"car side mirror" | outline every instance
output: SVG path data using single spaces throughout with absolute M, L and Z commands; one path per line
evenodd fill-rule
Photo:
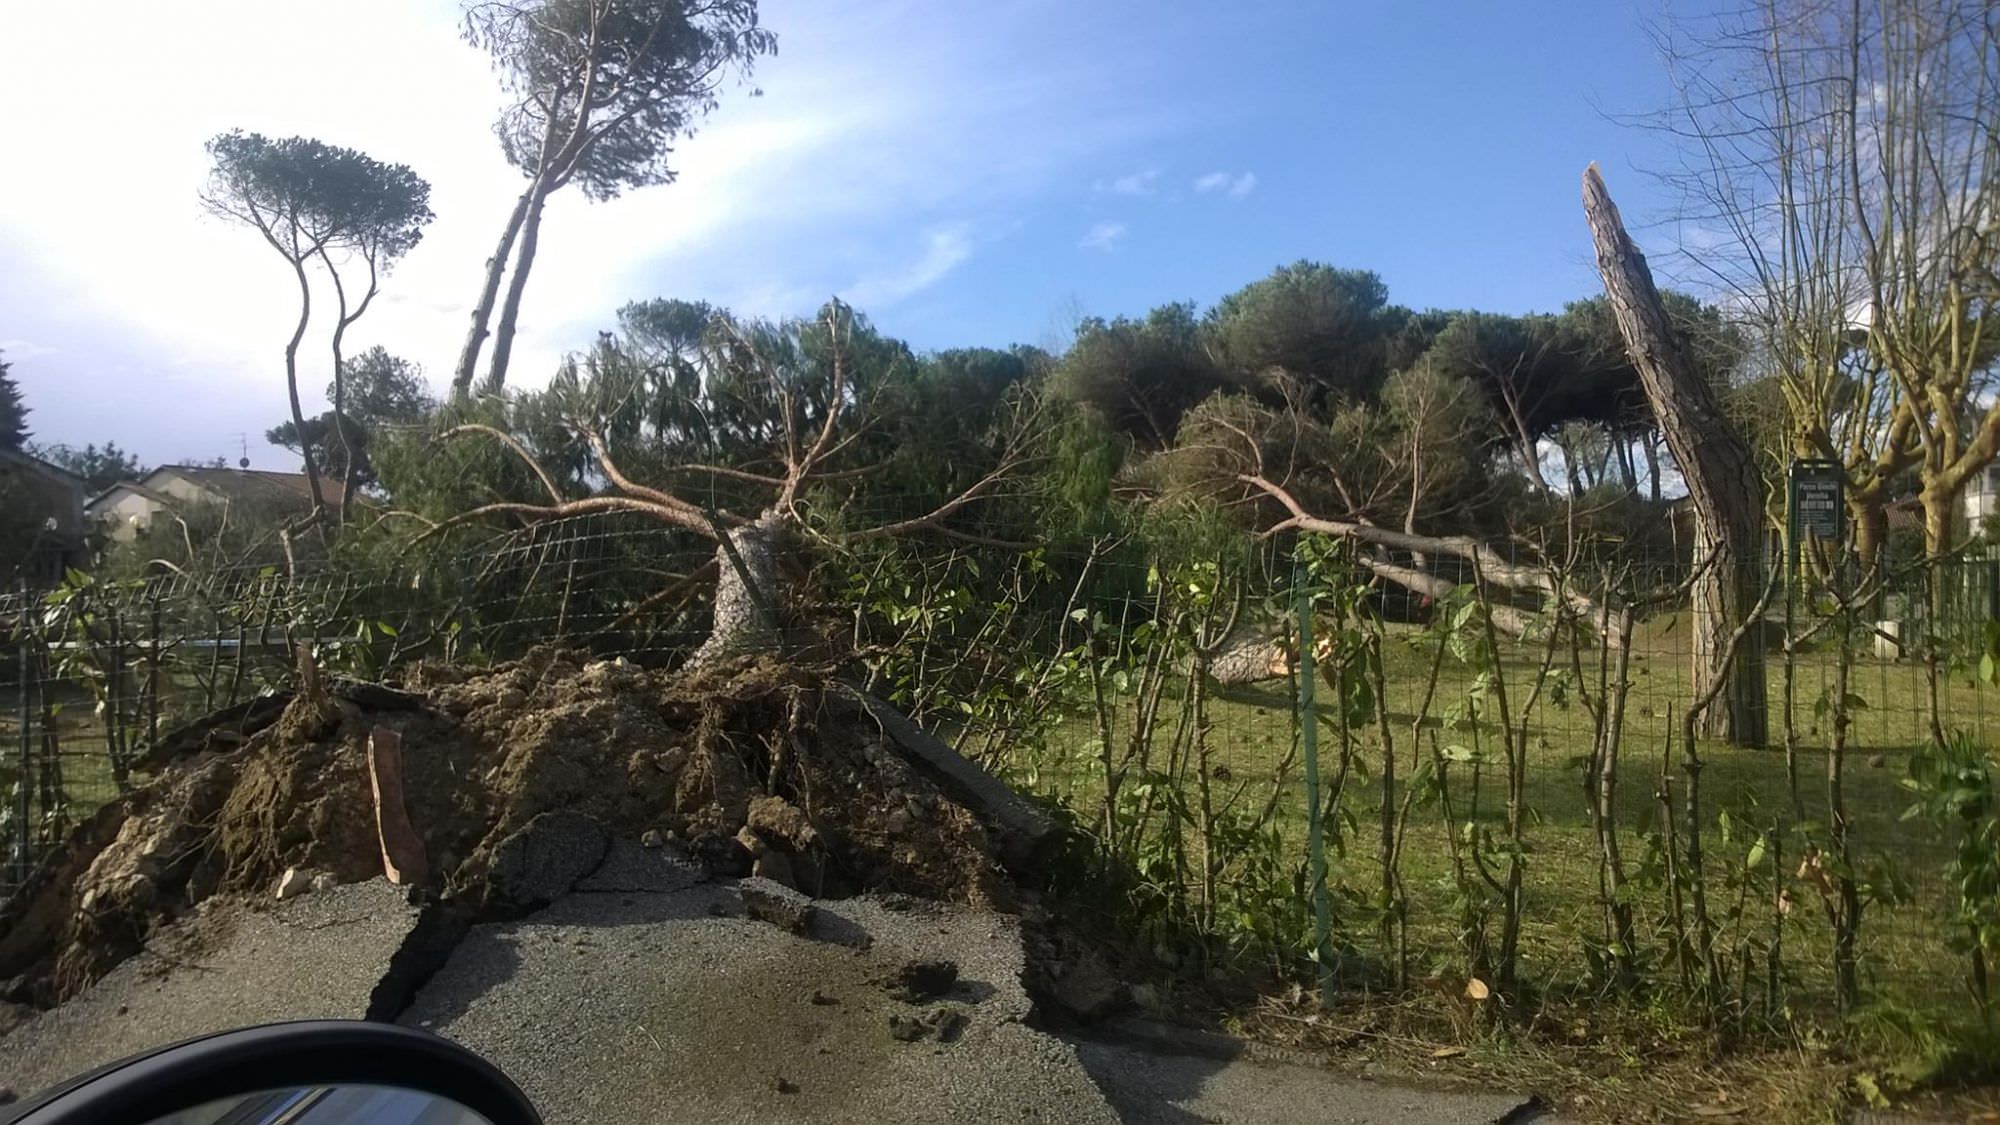
M 472 1052 L 436 1035 L 392 1025 L 357 1021 L 306 1021 L 259 1026 L 197 1038 L 114 1062 L 0 1112 L 3 1125 L 212 1125 L 284 1121 L 315 1125 L 542 1125 L 530 1101 L 502 1072 Z

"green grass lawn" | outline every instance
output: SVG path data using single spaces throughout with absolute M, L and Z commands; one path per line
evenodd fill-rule
M 55 710 L 53 726 L 57 741 L 63 794 L 72 823 L 119 796 L 107 744 L 104 718 L 87 689 L 68 681 L 42 686 L 51 692 Z M 44 727 L 39 696 L 32 702 L 27 742 L 23 741 L 17 700 L 10 691 L 0 714 L 0 792 L 10 793 L 22 770 L 23 756 L 30 762 L 35 812 L 39 816 Z M 191 676 L 175 676 L 162 698 L 160 729 L 164 735 L 202 709 L 207 697 Z M 125 719 L 131 752 L 140 753 L 145 749 L 147 718 L 142 714 L 131 714 Z M 143 782 L 144 775 L 134 774 L 133 784 Z
M 89 815 L 103 804 L 116 798 L 118 793 L 105 740 L 104 725 L 88 697 L 81 689 L 59 689 L 59 707 L 54 724 L 58 739 L 62 791 L 68 801 L 71 820 Z M 10 795 L 21 772 L 24 749 L 30 761 L 36 796 L 35 813 L 40 814 L 39 795 L 43 728 L 38 714 L 31 718 L 28 745 L 24 747 L 17 707 L 8 706 L 0 717 L 0 791 Z
M 1865 912 L 1862 943 L 1864 982 L 1874 995 L 1914 1008 L 1967 1007 L 1962 957 L 1949 951 L 1938 928 L 1947 844 L 1923 825 L 1899 820 L 1909 801 L 1897 784 L 1926 727 L 1920 666 L 1865 659 L 1855 664 L 1849 690 L 1867 703 L 1853 718 L 1844 791 L 1858 861 L 1886 860 L 1913 887 L 1913 902 Z M 1601 939 L 1597 848 L 1576 759 L 1590 751 L 1592 721 L 1571 690 L 1566 706 L 1544 695 L 1529 722 L 1526 804 L 1531 808 L 1523 969 L 1528 978 L 1559 989 L 1581 985 L 1586 978 L 1585 939 Z M 1749 834 L 1782 816 L 1788 825 L 1783 875 L 1795 903 L 1783 923 L 1791 999 L 1803 1008 L 1831 1007 L 1831 931 L 1816 891 L 1792 878 L 1800 849 L 1782 749 L 1753 750 L 1703 742 L 1702 790 L 1711 907 L 1718 915 L 1741 911 L 1728 933 L 1768 935 L 1774 915 L 1768 860 L 1759 867 L 1765 884 L 1739 900 L 1722 876 L 1747 858 Z M 1640 819 L 1654 805 L 1668 731 L 1691 696 L 1683 635 L 1653 633 L 1635 642 L 1627 727 L 1621 755 L 1623 843 L 1628 869 L 1643 856 Z M 1211 745 L 1231 778 L 1218 792 L 1243 786 L 1245 801 L 1261 803 L 1293 741 L 1291 688 L 1284 680 L 1221 690 L 1210 697 Z M 1435 806 L 1412 813 L 1404 855 L 1415 969 L 1454 963 L 1456 916 L 1444 824 Z M 1334 878 L 1363 890 L 1379 886 L 1380 743 L 1372 728 L 1359 737 L 1342 807 L 1353 823 L 1335 861 Z M 1834 683 L 1831 654 L 1802 655 L 1795 669 L 1800 800 L 1808 827 L 1826 821 L 1827 724 L 1812 708 Z M 1385 653 L 1388 707 L 1400 775 L 1409 776 L 1412 726 L 1430 666 L 1430 653 L 1412 646 L 1413 632 L 1394 629 Z M 1081 766 L 1076 750 L 1097 736 L 1088 714 L 1066 719 L 1053 742 L 1071 750 L 1040 770 L 1040 785 L 1091 816 L 1102 796 L 1101 770 Z M 1985 690 L 1960 676 L 1949 686 L 1950 723 L 1986 738 Z M 1279 825 L 1288 845 L 1306 853 L 1302 775 L 1294 769 L 1281 796 Z M 1502 653 L 1510 700 L 1519 707 L 1540 665 L 1541 652 L 1511 645 Z M 1465 698 L 1471 676 L 1447 656 L 1427 727 Z M 1640 908 L 1643 945 L 1667 950 L 1665 896 L 1655 890 Z M 1483 782 L 1477 819 L 1499 830 L 1504 820 L 1504 790 L 1497 770 Z M 1321 772 L 1329 784 L 1338 764 L 1337 716 L 1321 703 Z M 1771 674 L 1772 740 L 1783 739 L 1781 667 L 1774 653 Z M 1462 766 L 1452 772 L 1461 815 L 1469 793 L 1469 773 Z M 1354 919 L 1357 947 L 1372 952 L 1372 921 Z M 1175 704 L 1162 707 L 1161 748 L 1174 737 Z M 1720 840 L 1718 817 L 1726 812 L 1737 829 L 1733 843 Z M 1678 756 L 1670 773 L 1677 800 L 1686 790 Z M 1128 702 L 1113 741 L 1121 741 L 1131 715 Z M 1468 741 L 1463 731 L 1440 731 L 1445 743 Z

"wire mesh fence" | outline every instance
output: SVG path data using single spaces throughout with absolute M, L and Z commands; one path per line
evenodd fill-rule
M 1063 808 L 1085 837 L 1128 869 L 1120 922 L 1205 935 L 1245 956 L 1313 962 L 1389 984 L 1488 974 L 1584 993 L 1625 972 L 1716 976 L 1746 1005 L 1839 1007 L 1843 971 L 1867 988 L 1919 999 L 1963 995 L 1962 953 L 1947 928 L 1949 841 L 1904 818 L 1909 760 L 1932 742 L 1932 652 L 1941 725 L 1986 747 L 1992 739 L 1981 661 L 2000 602 L 2000 561 L 1953 562 L 1931 600 L 1925 572 L 1867 586 L 1756 563 L 1743 588 L 1764 593 L 1735 647 L 1758 686 L 1716 693 L 1718 713 L 1745 690 L 1762 734 L 1730 741 L 1727 721 L 1703 717 L 1692 753 L 1678 733 L 1707 690 L 1694 659 L 1703 633 L 1685 562 L 1551 571 L 1555 588 L 1501 587 L 1472 564 L 1427 587 L 1391 581 L 1365 558 L 1255 543 L 1205 555 L 1109 539 L 1065 549 L 1004 550 L 921 541 L 818 554 L 793 572 L 799 647 L 843 663 L 860 681 L 1014 784 Z M 184 723 L 285 690 L 303 648 L 332 674 L 388 680 L 416 662 L 495 663 L 547 643 L 671 667 L 703 640 L 716 564 L 711 543 L 619 517 L 590 517 L 287 574 L 269 566 L 116 581 L 83 575 L 1 598 L 6 874 L 9 890 L 86 815 L 144 785 Z M 1317 722 L 1325 874 L 1310 862 L 1302 733 Z M 1311 899 L 1326 887 L 1332 933 L 1314 933 Z M 1704 918 L 1692 917 L 1690 874 L 1700 880 Z M 1300 602 L 1317 640 L 1300 651 Z

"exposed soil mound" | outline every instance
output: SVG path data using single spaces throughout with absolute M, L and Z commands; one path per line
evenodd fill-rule
M 378 690 L 296 697 L 271 724 L 240 744 L 210 739 L 207 748 L 165 766 L 153 784 L 78 828 L 65 850 L 0 913 L 0 999 L 46 1006 L 69 996 L 139 948 L 158 924 L 217 893 L 268 896 L 288 868 L 315 869 L 349 882 L 383 874 L 367 761 L 370 732 L 384 727 L 400 736 L 405 807 L 429 857 L 425 890 L 479 906 L 502 843 L 544 812 L 580 813 L 627 840 L 677 847 L 726 874 L 762 874 L 820 898 L 887 889 L 980 906 L 1007 905 L 989 827 L 908 765 L 863 710 L 821 671 L 755 658 L 670 674 L 545 648 L 476 676 L 436 666 L 412 669 L 399 693 Z

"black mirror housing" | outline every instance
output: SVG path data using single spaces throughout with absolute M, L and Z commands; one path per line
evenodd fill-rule
M 348 1020 L 322 1020 L 272 1024 L 201 1037 L 135 1055 L 82 1075 L 0 1112 L 0 1125 L 142 1125 L 170 1114 L 230 1098 L 283 1088 L 366 1086 L 409 1090 L 452 1102 L 480 1115 L 493 1125 L 542 1125 L 530 1100 L 501 1071 L 472 1052 L 439 1036 L 394 1025 Z

